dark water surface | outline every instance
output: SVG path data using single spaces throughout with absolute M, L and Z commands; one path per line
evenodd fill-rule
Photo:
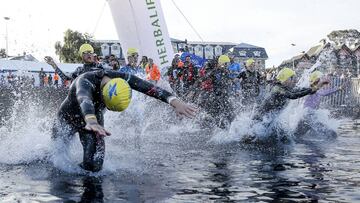
M 0 202 L 153 202 L 360 202 L 360 148 L 359 129 L 355 121 L 347 122 L 342 124 L 337 138 L 329 139 L 322 137 L 303 137 L 286 146 L 266 147 L 242 146 L 236 143 L 224 144 L 212 144 L 208 142 L 210 137 L 204 132 L 185 133 L 181 139 L 168 135 L 166 139 L 157 139 L 143 138 L 139 147 L 126 149 L 116 152 L 110 150 L 106 153 L 114 157 L 119 156 L 126 167 L 113 171 L 90 175 L 67 173 L 55 168 L 50 162 L 42 160 L 23 164 L 0 164 Z M 118 147 L 123 147 L 124 143 L 120 143 Z M 117 139 L 111 141 L 116 144 Z

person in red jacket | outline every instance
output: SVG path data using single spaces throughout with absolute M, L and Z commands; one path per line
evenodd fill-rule
M 183 80 L 184 95 L 191 95 L 191 92 L 195 91 L 194 90 L 194 84 L 197 78 L 197 70 L 192 63 L 191 60 L 190 56 L 186 56 L 183 68 L 182 80 Z

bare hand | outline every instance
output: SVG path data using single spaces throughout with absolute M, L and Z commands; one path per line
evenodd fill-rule
M 46 63 L 52 66 L 56 66 L 56 64 L 53 59 L 53 58 L 49 56 L 45 56 L 44 59 Z
M 177 114 L 178 115 L 183 115 L 189 118 L 194 118 L 196 114 L 197 110 L 197 109 L 189 105 L 184 103 L 178 99 L 175 99 L 171 101 L 170 105 L 174 107 Z
M 110 136 L 111 134 L 111 133 L 105 130 L 103 126 L 99 125 L 96 121 L 94 122 L 87 122 L 86 126 L 85 127 L 86 130 L 92 131 L 96 133 L 96 135 L 101 136 Z

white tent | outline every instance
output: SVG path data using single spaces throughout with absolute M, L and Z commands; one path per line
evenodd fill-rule
M 21 61 L 19 60 L 0 60 L 0 71 L 10 71 L 8 70 L 15 71 L 27 71 L 36 72 L 40 71 L 41 67 L 46 72 L 54 72 L 54 70 L 51 66 L 44 62 Z M 74 71 L 78 67 L 83 65 L 81 64 L 64 64 L 60 63 L 56 65 L 58 65 L 60 69 L 64 72 L 68 72 L 69 73 Z

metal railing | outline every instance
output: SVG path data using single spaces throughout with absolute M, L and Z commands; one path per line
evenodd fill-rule
M 343 87 L 343 90 L 335 93 L 329 96 L 323 97 L 322 98 L 322 104 L 328 106 L 336 108 L 336 107 L 345 106 L 353 106 L 360 105 L 360 96 L 359 92 L 360 88 L 360 78 L 346 78 L 332 77 L 331 80 L 330 88 L 337 88 L 341 86 Z

